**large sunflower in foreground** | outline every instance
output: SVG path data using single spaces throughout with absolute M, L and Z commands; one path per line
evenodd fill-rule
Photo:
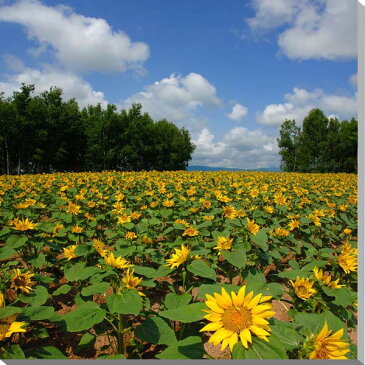
M 314 340 L 313 347 L 313 351 L 309 355 L 309 359 L 347 359 L 345 355 L 350 351 L 348 348 L 349 344 L 346 340 L 342 339 L 344 332 L 342 328 L 336 332 L 332 334 L 332 330 L 328 330 L 328 326 L 326 321 L 324 326 L 318 334 Z
M 17 322 L 15 321 L 18 314 L 12 314 L 14 315 L 0 319 L 0 341 L 6 339 L 4 338 L 10 337 L 13 333 L 18 332 L 25 332 L 27 331 L 21 327 L 26 324 L 24 323 L 26 322 Z
M 218 343 L 222 343 L 221 350 L 223 351 L 228 345 L 231 351 L 233 351 L 233 347 L 240 339 L 244 347 L 248 349 L 248 344 L 252 342 L 252 335 L 256 336 L 268 342 L 268 338 L 270 330 L 267 319 L 273 317 L 275 313 L 272 309 L 271 303 L 260 304 L 271 299 L 273 297 L 260 294 L 254 296 L 252 291 L 245 296 L 246 286 L 243 286 L 237 294 L 232 291 L 230 296 L 223 287 L 221 294 L 215 293 L 213 298 L 210 294 L 206 294 L 207 299 L 205 303 L 209 309 L 202 309 L 209 314 L 203 317 L 212 322 L 201 329 L 200 332 L 209 331 L 215 332 L 208 340 L 216 346 Z

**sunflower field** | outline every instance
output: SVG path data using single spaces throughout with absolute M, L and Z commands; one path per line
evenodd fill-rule
M 13 176 L 0 176 L 0 359 L 308 359 L 357 359 L 357 176 L 352 174 L 313 174 L 245 172 L 111 172 L 97 173 L 65 173 Z

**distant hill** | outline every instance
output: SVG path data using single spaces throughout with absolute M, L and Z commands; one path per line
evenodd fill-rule
M 220 167 L 199 166 L 198 166 L 197 165 L 193 166 L 189 166 L 187 167 L 187 171 L 252 171 L 271 172 L 281 172 L 280 168 L 274 167 L 265 168 L 249 169 L 230 168 Z

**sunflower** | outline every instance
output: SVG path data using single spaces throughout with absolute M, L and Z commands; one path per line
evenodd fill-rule
M 80 209 L 81 207 L 76 204 L 75 204 L 71 202 L 69 202 L 67 207 L 66 212 L 77 215 L 79 212 L 80 214 Z
M 337 258 L 339 264 L 346 274 L 348 274 L 352 271 L 357 271 L 357 266 L 358 264 L 357 259 L 357 255 L 355 255 L 350 252 L 348 253 L 341 253 Z
M 217 242 L 217 246 L 213 248 L 219 250 L 218 255 L 220 255 L 220 251 L 223 250 L 228 250 L 231 248 L 233 241 L 233 239 L 230 239 L 225 237 L 219 236 Z
M 187 246 L 183 245 L 182 244 L 180 249 L 176 248 L 174 249 L 175 251 L 175 253 L 171 255 L 171 258 L 166 260 L 167 264 L 165 265 L 168 266 L 172 268 L 177 267 L 184 263 L 189 257 L 190 250 Z
M 331 335 L 332 331 L 328 329 L 327 321 L 324 326 L 318 334 L 314 340 L 313 347 L 314 347 L 313 351 L 309 355 L 309 359 L 335 359 L 333 360 L 347 359 L 346 355 L 350 350 L 348 349 L 349 343 L 342 338 L 344 332 L 343 328 Z
M 72 233 L 81 233 L 84 229 L 84 228 L 77 225 L 77 223 L 74 227 L 73 225 L 71 232 L 72 230 Z
M 71 260 L 72 258 L 76 258 L 77 256 L 74 252 L 77 246 L 76 245 L 73 245 L 63 248 L 63 257 L 66 258 L 68 259 L 66 260 Z
M 114 256 L 113 252 L 108 252 L 110 253 L 103 257 L 106 264 L 119 269 L 123 269 L 128 268 L 134 266 L 130 264 L 129 264 L 127 260 L 120 256 L 116 258 Z
M 225 217 L 231 219 L 232 219 L 236 218 L 237 214 L 235 207 L 228 205 L 223 209 L 224 215 Z
M 242 286 L 237 294 L 231 291 L 231 297 L 223 287 L 221 293 L 222 294 L 214 293 L 214 297 L 206 293 L 206 299 L 205 304 L 210 309 L 202 309 L 209 314 L 203 317 L 211 322 L 201 329 L 200 332 L 209 331 L 215 332 L 208 340 L 215 345 L 222 342 L 221 350 L 223 351 L 228 345 L 232 352 L 234 346 L 240 339 L 243 346 L 248 349 L 248 343 L 252 343 L 252 334 L 268 342 L 268 337 L 271 330 L 266 319 L 274 316 L 275 312 L 271 310 L 272 306 L 270 303 L 260 304 L 271 299 L 273 297 L 260 294 L 254 296 L 252 291 L 245 296 L 246 286 Z
M 314 282 L 311 282 L 309 278 L 301 278 L 297 275 L 295 283 L 291 280 L 290 281 L 294 289 L 296 295 L 300 298 L 306 301 L 309 298 L 316 293 L 316 290 L 311 287 L 314 285 Z
M 92 240 L 93 244 L 93 247 L 96 251 L 101 257 L 105 257 L 108 253 L 109 252 L 108 249 L 104 248 L 106 247 L 103 241 L 102 241 L 98 239 L 94 239 Z
M 130 218 L 127 214 L 123 213 L 122 215 L 118 217 L 118 222 L 116 223 L 121 224 L 122 224 L 126 223 L 131 222 L 131 216 Z
M 4 340 L 6 338 L 10 337 L 13 333 L 20 332 L 26 332 L 26 330 L 22 328 L 21 327 L 27 323 L 25 322 L 17 322 L 15 321 L 18 315 L 19 314 L 13 314 L 13 315 L 0 319 L 0 341 Z
M 343 230 L 344 234 L 349 235 L 352 233 L 352 230 L 348 228 L 346 228 Z
M 143 279 L 136 277 L 133 276 L 134 272 L 134 270 L 131 270 L 127 269 L 126 275 L 122 280 L 122 281 L 125 285 L 126 288 L 131 289 L 135 289 L 137 290 L 137 292 L 140 296 L 144 296 L 146 295 L 136 289 L 137 287 Z
M 60 223 L 56 224 L 53 228 L 53 234 L 56 235 L 63 229 L 66 227 L 62 224 L 58 224 Z
M 189 236 L 191 237 L 199 235 L 199 231 L 196 229 L 192 227 L 187 227 L 189 228 L 186 228 L 182 235 L 183 236 Z
M 289 226 L 289 230 L 292 231 L 300 226 L 300 221 L 298 220 L 291 220 L 288 225 Z
M 137 238 L 137 236 L 134 232 L 129 231 L 127 232 L 126 232 L 124 237 L 126 238 L 124 239 L 133 240 Z
M 4 307 L 5 305 L 5 296 L 3 292 L 0 292 L 0 308 Z
M 247 228 L 251 234 L 256 235 L 256 234 L 260 229 L 260 227 L 257 223 L 256 225 L 254 220 L 251 221 L 247 216 Z
M 14 218 L 11 222 L 10 220 L 10 225 L 12 225 L 14 230 L 22 231 L 31 230 L 35 229 L 37 226 L 37 225 L 38 224 L 34 223 L 27 218 L 25 220 L 17 219 L 19 218 Z
M 343 287 L 345 285 L 338 284 L 339 280 L 340 279 L 334 280 L 336 281 L 331 281 L 331 275 L 328 273 L 324 273 L 322 269 L 318 269 L 316 266 L 313 270 L 315 278 L 319 281 L 321 281 L 329 287 L 335 289 Z
M 12 286 L 15 290 L 19 289 L 23 292 L 27 294 L 29 294 L 32 289 L 30 285 L 31 283 L 31 277 L 35 275 L 29 272 L 25 273 L 21 273 L 20 269 L 14 269 L 14 274 L 11 278 Z

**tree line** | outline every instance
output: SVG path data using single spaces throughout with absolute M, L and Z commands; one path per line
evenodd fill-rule
M 110 104 L 104 109 L 98 104 L 81 109 L 75 99 L 64 101 L 62 97 L 62 89 L 55 87 L 34 96 L 35 85 L 22 84 L 20 91 L 15 91 L 11 97 L 5 98 L 4 93 L 0 93 L 0 173 L 7 174 L 68 172 L 114 170 L 130 171 L 169 170 L 185 170 L 195 148 L 191 141 L 189 132 L 184 128 L 180 128 L 164 119 L 155 122 L 147 113 L 142 113 L 142 104 L 134 103 L 129 110 L 118 111 L 116 105 Z
M 327 118 L 323 112 L 319 109 L 312 109 L 304 119 L 301 128 L 297 126 L 295 120 L 285 120 L 282 124 L 280 130 L 280 136 L 277 140 L 280 151 L 281 159 L 281 170 L 289 172 L 301 172 L 324 173 L 342 172 L 351 173 L 357 173 L 358 126 L 357 120 L 353 118 L 350 121 L 346 120 L 340 121 L 336 118 Z

